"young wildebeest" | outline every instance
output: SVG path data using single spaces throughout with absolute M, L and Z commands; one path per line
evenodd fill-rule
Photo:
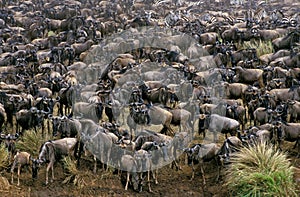
M 76 138 L 64 138 L 58 140 L 52 141 L 48 141 L 43 144 L 40 149 L 39 154 L 38 160 L 35 163 L 39 164 L 48 163 L 48 165 L 46 171 L 46 186 L 48 183 L 48 173 L 51 167 L 52 173 L 52 178 L 51 183 L 54 179 L 54 163 L 62 158 L 62 156 L 66 156 L 71 155 L 76 144 L 78 142 Z M 33 165 L 32 174 L 33 178 L 36 178 L 37 174 L 37 165 Z
M 19 180 L 21 169 L 24 166 L 28 166 L 32 164 L 35 160 L 33 159 L 29 153 L 25 152 L 17 152 L 17 153 L 14 157 L 14 161 L 12 166 L 11 169 L 11 182 L 13 185 L 13 176 L 15 167 L 17 166 L 18 170 L 18 175 L 17 173 L 18 179 L 18 184 L 17 182 L 18 187 L 20 184 Z M 37 175 L 32 175 L 33 177 Z

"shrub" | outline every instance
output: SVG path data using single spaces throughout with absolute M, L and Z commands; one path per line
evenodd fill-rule
M 296 185 L 293 179 L 293 168 L 290 162 L 287 158 L 286 154 L 274 149 L 271 145 L 267 145 L 263 143 L 252 147 L 248 147 L 242 148 L 239 152 L 234 155 L 232 159 L 232 163 L 228 169 L 226 173 L 226 183 L 225 183 L 229 190 L 229 193 L 233 196 L 297 196 L 296 191 Z

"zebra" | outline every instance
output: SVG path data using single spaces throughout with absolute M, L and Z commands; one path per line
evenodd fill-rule
M 270 15 L 270 22 L 274 24 L 278 24 L 284 17 L 284 15 L 282 11 L 277 9 L 273 11 L 272 12 Z
M 171 27 L 176 25 L 181 18 L 180 12 L 176 12 L 170 11 L 165 17 L 164 19 L 166 26 L 170 27 L 171 25 Z
M 245 12 L 245 16 L 246 24 L 247 27 L 252 27 L 255 23 L 255 25 L 259 24 L 261 25 L 265 25 L 265 23 L 269 21 L 266 20 L 270 18 L 269 17 L 266 11 L 263 7 L 260 7 L 254 11 L 252 9 L 248 11 Z

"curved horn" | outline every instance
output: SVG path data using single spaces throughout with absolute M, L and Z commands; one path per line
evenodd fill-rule
M 36 113 L 38 111 L 36 107 L 32 107 L 30 110 L 31 113 Z
M 12 95 L 9 99 L 9 101 L 13 102 L 15 99 Z
M 52 120 L 53 119 L 53 115 L 52 114 L 48 114 L 48 119 Z
M 24 101 L 24 98 L 21 96 L 19 96 L 19 98 L 18 102 Z

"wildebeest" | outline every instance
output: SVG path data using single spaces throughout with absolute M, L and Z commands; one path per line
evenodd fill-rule
M 130 155 L 126 154 L 122 156 L 121 161 L 121 168 L 125 170 L 127 175 L 126 178 L 125 190 L 129 189 L 128 188 L 128 186 L 130 179 L 130 174 L 134 174 L 132 175 L 132 179 L 138 179 L 137 170 L 137 166 L 136 161 L 132 155 Z M 134 180 L 132 181 L 134 190 L 138 191 L 138 180 Z
M 103 107 L 104 104 L 100 102 L 96 103 L 77 102 L 76 102 L 73 107 L 73 112 L 72 112 L 75 117 L 78 116 L 84 118 L 90 119 L 97 123 L 102 119 Z
M 93 121 L 89 119 L 83 119 L 79 120 L 82 126 L 81 137 L 80 139 L 83 144 L 79 144 L 82 145 L 84 144 L 85 148 L 89 150 L 93 150 L 94 151 L 88 151 L 93 154 L 95 163 L 96 166 L 96 156 L 101 161 L 103 165 L 103 170 L 104 168 L 104 164 L 108 164 L 108 162 L 110 162 L 111 151 L 113 142 L 112 141 L 112 137 L 106 133 L 106 129 L 100 126 Z M 79 148 L 79 151 L 84 150 L 81 148 Z M 94 168 L 94 173 L 96 170 L 96 168 Z M 107 168 L 108 170 L 108 165 Z
M 276 102 L 280 102 L 283 101 L 287 102 L 289 100 L 299 100 L 300 98 L 300 88 L 298 87 L 294 87 L 296 88 L 287 88 L 277 89 L 273 89 L 269 91 L 270 96 L 272 96 Z
M 232 136 L 235 135 L 240 126 L 240 123 L 236 120 L 216 114 L 212 114 L 210 115 L 203 115 L 202 118 L 204 119 L 199 118 L 199 127 L 204 128 L 202 129 L 207 129 L 211 132 L 213 133 L 215 143 L 217 140 L 217 133 L 220 132 L 225 134 L 227 138 L 227 133 L 230 133 Z
M 213 143 L 209 143 L 211 144 L 197 144 L 189 148 L 184 149 L 184 152 L 187 154 L 188 158 L 188 163 L 192 168 L 192 173 L 191 180 L 195 179 L 194 178 L 194 170 L 195 172 L 194 165 L 198 163 L 199 163 L 203 180 L 203 184 L 205 187 L 206 183 L 204 170 L 203 168 L 204 162 L 209 162 L 207 161 L 215 160 L 216 164 L 218 165 L 218 155 L 220 148 L 217 144 Z M 220 170 L 218 166 L 218 171 L 217 179 L 218 181 Z
M 288 114 L 290 115 L 290 119 L 289 122 L 296 122 L 300 120 L 300 102 L 295 100 L 288 100 Z
M 81 128 L 81 124 L 78 120 L 66 117 L 67 116 L 60 117 L 56 117 L 50 116 L 49 118 L 52 122 L 53 136 L 61 135 L 60 136 L 60 138 L 71 137 L 78 137 L 80 136 Z
M 273 117 L 273 113 L 275 115 L 272 109 L 268 109 L 263 107 L 261 107 L 257 108 L 253 113 L 254 117 L 254 125 L 257 125 L 259 122 L 259 126 L 260 125 L 267 123 L 271 123 Z
M 279 143 L 279 148 L 281 149 L 280 145 L 281 145 L 282 140 L 288 141 L 291 142 L 296 142 L 294 146 L 295 149 L 297 145 L 298 147 L 297 154 L 298 158 L 300 154 L 300 123 L 288 123 L 277 121 L 275 127 L 277 130 L 277 139 Z
M 75 146 L 78 141 L 77 138 L 65 138 L 61 139 L 52 141 L 51 140 L 44 143 L 41 147 L 39 151 L 39 156 L 36 162 L 39 164 L 48 163 L 48 165 L 46 171 L 46 181 L 45 183 L 47 186 L 48 182 L 48 174 L 51 167 L 52 175 L 51 183 L 54 179 L 54 164 L 58 161 L 64 156 L 70 156 L 74 155 L 74 150 L 73 150 Z M 33 179 L 34 178 L 36 178 L 38 168 L 35 166 L 32 170 Z
M 259 86 L 262 88 L 264 87 L 263 78 L 263 70 L 259 69 L 247 69 L 240 67 L 235 67 L 233 68 L 236 74 L 235 78 L 234 76 L 234 81 L 237 82 L 244 83 L 252 85 L 256 82 L 258 82 Z
M 19 177 L 20 179 L 21 168 L 25 166 L 27 167 L 32 165 L 32 162 L 35 162 L 31 155 L 27 152 L 17 152 L 17 153 L 14 157 L 13 166 L 12 164 L 11 171 L 11 182 L 13 185 L 13 179 L 15 166 L 18 170 L 17 175 L 18 181 L 17 185 L 19 186 L 20 184 Z M 34 177 L 37 175 L 33 174 L 33 178 Z
M 276 52 L 277 51 L 280 49 L 290 49 L 297 43 L 295 42 L 299 42 L 300 36 L 300 35 L 299 31 L 295 30 L 296 31 L 291 31 L 290 33 L 285 36 L 281 37 L 278 38 L 273 40 L 272 43 L 273 46 Z
M 179 132 L 182 131 L 189 132 L 193 131 L 193 129 L 191 123 L 191 116 L 192 116 L 190 112 L 184 109 L 175 108 L 175 109 L 168 108 L 164 108 L 166 109 L 170 112 L 172 113 L 172 119 L 171 124 L 178 126 L 179 126 Z
M 38 131 L 36 130 L 38 126 L 42 126 L 42 131 L 44 128 L 44 117 L 50 112 L 46 112 L 42 110 L 37 110 L 37 108 L 33 107 L 29 110 L 23 109 L 17 112 L 16 115 L 17 129 L 17 133 L 19 133 L 19 126 L 23 127 L 21 133 L 24 133 L 24 131 L 29 129 L 34 128 L 36 133 Z M 44 132 L 43 130 L 42 132 Z
M 13 157 L 16 153 L 16 141 L 19 137 L 19 134 L 18 133 L 14 134 L 15 135 L 9 133 L 9 134 L 6 135 L 3 133 L 2 132 L 0 136 L 1 142 L 4 141 L 5 147 L 7 149 L 8 153 L 8 158 L 11 162 L 13 158 Z
M 230 163 L 230 158 L 234 152 L 236 152 L 241 148 L 243 147 L 242 141 L 236 136 L 231 136 L 224 140 L 223 144 L 220 149 L 218 153 L 219 158 L 222 165 L 227 164 L 229 161 Z
M 59 106 L 59 114 L 62 115 L 70 115 L 68 114 L 67 114 L 67 110 L 71 110 L 69 109 L 74 105 L 76 97 L 76 88 L 73 86 L 69 85 L 67 88 L 63 88 L 59 91 L 58 95 L 60 99 L 59 100 L 60 105 Z M 63 112 L 63 107 L 65 107 L 65 112 Z

